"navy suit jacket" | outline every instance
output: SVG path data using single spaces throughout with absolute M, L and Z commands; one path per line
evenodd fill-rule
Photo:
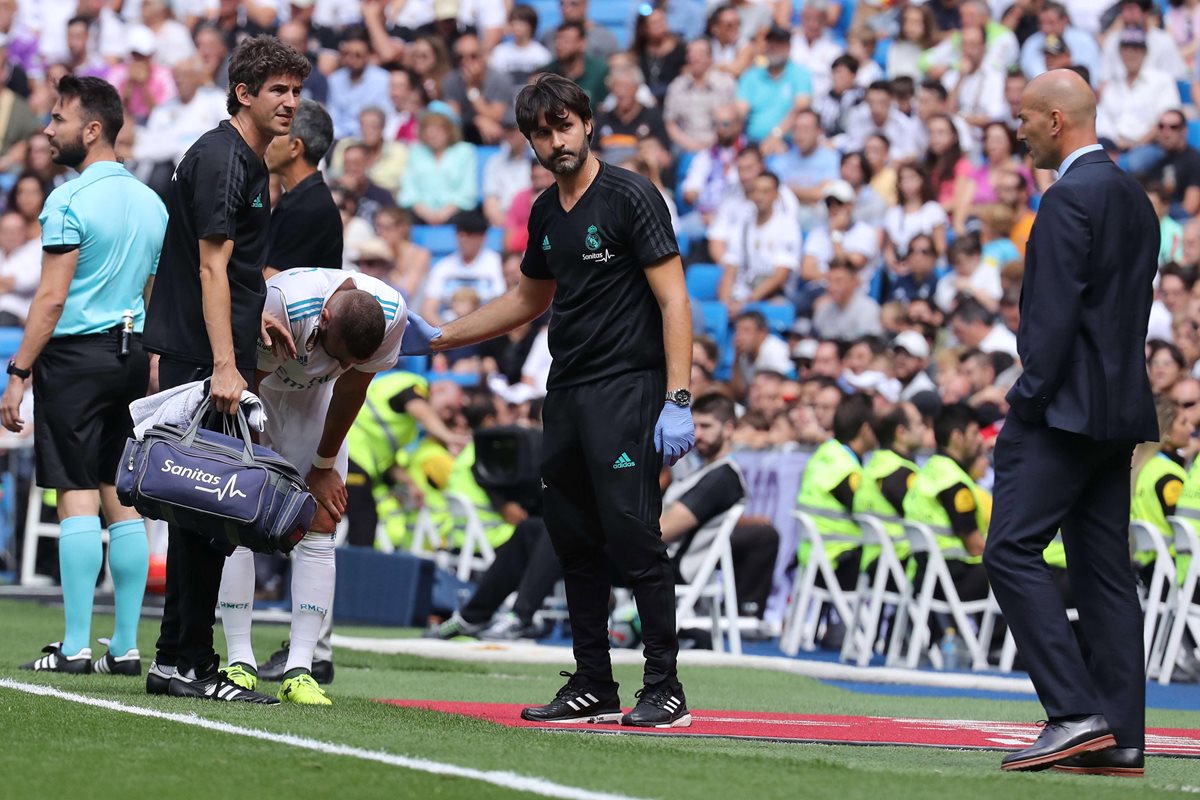
M 1145 344 L 1160 242 L 1160 224 L 1144 191 L 1135 180 L 1114 165 L 1102 150 L 1081 155 L 1043 197 L 1027 245 L 1017 345 L 1024 371 L 1007 396 L 1011 409 L 1022 421 L 1085 435 L 1096 440 L 1155 440 L 1159 438 L 1155 409 L 1146 371 Z

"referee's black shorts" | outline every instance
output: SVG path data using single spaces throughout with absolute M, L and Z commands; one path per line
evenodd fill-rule
M 57 489 L 96 489 L 101 484 L 113 484 L 126 440 L 133 432 L 128 405 L 134 400 L 145 396 L 149 378 L 149 358 L 142 348 L 140 334 L 134 334 L 128 357 L 117 356 L 121 333 L 116 329 L 106 333 L 51 338 L 35 364 L 33 373 L 35 450 L 37 481 L 40 486 Z

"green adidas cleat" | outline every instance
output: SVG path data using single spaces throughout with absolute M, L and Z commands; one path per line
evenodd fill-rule
M 256 690 L 258 682 L 258 676 L 255 667 L 240 662 L 229 665 L 219 671 L 224 673 L 228 680 L 245 690 L 252 691 Z
M 331 706 L 332 702 L 310 673 L 303 673 L 292 678 L 284 680 L 278 692 L 277 697 L 281 702 L 317 706 Z

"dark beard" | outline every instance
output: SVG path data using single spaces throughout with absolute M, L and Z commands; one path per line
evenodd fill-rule
M 579 150 L 574 153 L 564 150 L 552 154 L 548 162 L 537 156 L 540 164 L 555 175 L 573 175 L 578 173 L 586 163 L 590 152 L 590 146 L 586 136 Z M 575 161 L 564 163 L 559 162 L 559 157 L 566 154 L 575 155 Z
M 52 155 L 52 161 L 56 164 L 74 169 L 78 167 L 86 158 L 88 153 L 87 148 L 83 142 L 81 135 L 73 142 L 64 142 L 59 144 L 59 149 L 57 155 Z

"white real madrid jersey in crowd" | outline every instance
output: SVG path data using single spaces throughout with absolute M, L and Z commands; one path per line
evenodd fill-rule
M 332 381 L 346 371 L 319 343 L 321 312 L 329 298 L 346 283 L 374 295 L 383 309 L 386 322 L 385 338 L 371 360 L 353 367 L 361 372 L 378 372 L 393 368 L 397 361 L 406 324 L 406 304 L 399 292 L 381 280 L 362 274 L 319 268 L 296 268 L 279 273 L 268 280 L 265 311 L 288 325 L 297 349 L 297 358 L 281 361 L 259 343 L 258 354 L 258 370 L 272 373 L 261 382 L 260 388 L 277 391 L 299 391 Z

